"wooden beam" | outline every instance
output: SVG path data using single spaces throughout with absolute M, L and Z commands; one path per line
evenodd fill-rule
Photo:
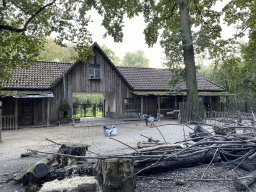
M 50 98 L 47 98 L 47 127 L 51 124 L 49 124 L 50 110 Z
M 18 99 L 15 99 L 15 129 L 18 129 Z
M 158 95 L 157 99 L 158 105 L 158 112 L 157 112 L 159 115 L 159 119 L 160 117 L 160 109 L 161 111 L 160 106 L 160 97 Z
M 177 96 L 173 97 L 175 98 L 175 110 L 179 109 L 178 108 L 178 100 Z
M 141 114 L 140 118 L 143 118 L 144 110 L 143 112 L 144 107 L 144 103 L 143 98 L 145 97 L 141 96 Z

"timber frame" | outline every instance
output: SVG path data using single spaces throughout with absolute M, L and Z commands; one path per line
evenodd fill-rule
M 142 114 L 150 114 L 154 116 L 158 114 L 166 115 L 168 111 L 177 110 L 179 102 L 186 101 L 186 95 L 185 90 L 181 92 L 174 92 L 169 90 L 166 83 L 170 72 L 165 70 L 150 68 L 122 67 L 118 67 L 113 64 L 96 42 L 92 46 L 95 55 L 88 57 L 86 62 L 64 63 L 41 61 L 37 62 L 28 69 L 17 68 L 9 70 L 12 76 L 9 82 L 4 82 L 0 100 L 2 103 L 2 119 L 3 129 L 16 129 L 23 125 L 43 125 L 48 126 L 52 123 L 59 121 L 59 115 L 65 117 L 68 112 L 63 110 L 60 115 L 58 113 L 61 104 L 66 100 L 70 107 L 72 113 L 72 97 L 73 93 L 99 93 L 103 95 L 104 111 L 104 117 L 119 118 L 125 118 L 129 117 L 136 118 L 142 117 Z M 228 94 L 223 88 L 210 82 L 197 72 L 197 77 L 199 96 L 209 108 L 213 102 L 220 102 L 220 95 Z

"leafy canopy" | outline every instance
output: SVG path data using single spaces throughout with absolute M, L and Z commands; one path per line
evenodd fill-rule
M 39 60 L 49 61 L 66 62 L 74 62 L 74 58 L 78 57 L 77 56 L 77 52 L 76 54 L 74 47 L 70 44 L 69 44 L 65 47 L 61 47 L 61 46 L 56 44 L 52 38 L 48 38 L 43 46 L 43 49 L 39 51 L 39 54 L 37 58 Z
M 104 52 L 111 60 L 115 65 L 120 65 L 121 60 L 120 59 L 118 56 L 116 56 L 114 51 L 109 48 L 105 45 L 101 46 L 101 48 Z
M 124 57 L 122 61 L 120 66 L 131 67 L 149 67 L 149 59 L 148 59 L 144 56 L 144 52 L 141 50 L 137 50 L 137 51 L 133 53 L 134 52 L 127 52 Z
M 77 59 L 85 59 L 88 55 L 92 54 L 92 49 L 87 45 L 91 44 L 91 34 L 88 32 L 86 27 L 90 19 L 86 12 L 90 7 L 89 3 L 87 1 L 79 0 L 36 0 L 2 0 L 0 3 L 0 76 L 0 82 L 11 77 L 7 72 L 7 68 L 14 68 L 18 66 L 28 67 L 36 61 L 40 51 L 42 49 L 47 37 L 54 33 L 58 34 L 54 41 L 59 45 L 65 46 L 65 41 L 72 41 L 76 46 L 76 50 L 78 53 Z

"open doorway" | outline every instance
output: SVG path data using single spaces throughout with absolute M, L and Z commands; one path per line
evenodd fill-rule
M 73 107 L 73 118 L 80 117 L 104 117 L 103 97 L 104 96 L 100 93 L 87 93 L 81 92 L 79 93 L 73 93 L 72 101 Z

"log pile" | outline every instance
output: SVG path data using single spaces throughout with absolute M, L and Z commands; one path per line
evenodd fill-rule
M 234 187 L 238 189 L 245 189 L 256 180 L 256 138 L 254 133 L 249 133 L 237 134 L 233 128 L 222 131 L 219 126 L 217 132 L 215 127 L 212 128 L 213 132 L 210 132 L 198 125 L 190 129 L 194 130 L 189 136 L 182 141 L 175 143 L 162 142 L 143 135 L 141 136 L 148 138 L 148 141 L 138 143 L 138 150 L 132 147 L 115 139 L 113 139 L 133 149 L 125 153 L 113 155 L 102 155 L 98 154 L 94 156 L 85 156 L 88 149 L 88 145 L 80 145 L 75 149 L 73 144 L 60 144 L 60 150 L 56 153 L 48 153 L 50 156 L 31 166 L 30 170 L 37 179 L 48 177 L 48 179 L 43 180 L 65 179 L 58 177 L 52 175 L 58 175 L 56 170 L 50 172 L 48 168 L 51 162 L 50 157 L 54 157 L 58 156 L 60 168 L 66 169 L 71 162 L 78 162 L 82 160 L 93 159 L 97 161 L 93 169 L 91 164 L 83 174 L 78 174 L 79 176 L 92 175 L 96 177 L 104 191 L 134 191 L 135 187 L 135 175 L 139 175 L 152 174 L 182 167 L 189 167 L 201 164 L 210 164 L 221 161 L 230 163 L 245 169 L 252 173 L 243 177 L 233 179 Z M 39 170 L 37 174 L 31 170 Z M 36 169 L 37 165 L 41 165 Z M 24 182 L 24 174 L 22 179 Z M 164 135 L 161 134 L 164 140 Z M 204 175 L 201 176 L 203 180 Z

